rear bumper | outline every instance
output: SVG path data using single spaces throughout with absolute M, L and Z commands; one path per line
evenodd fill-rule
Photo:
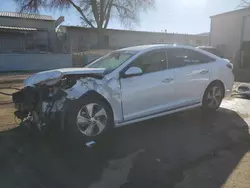
M 225 92 L 225 96 L 223 97 L 230 97 L 232 93 L 232 91 L 234 84 L 234 77 L 233 72 L 229 72 L 231 73 L 224 79 Z
M 225 91 L 225 96 L 224 97 L 226 98 L 231 96 L 232 92 L 232 90 L 228 89 L 226 90 Z

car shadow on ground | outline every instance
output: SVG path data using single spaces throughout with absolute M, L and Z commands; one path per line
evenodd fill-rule
M 249 145 L 247 142 L 249 138 L 248 125 L 243 118 L 239 116 L 236 112 L 226 109 L 220 108 L 216 113 L 208 115 L 202 114 L 199 109 L 167 116 L 150 120 L 113 130 L 107 137 L 100 140 L 91 148 L 83 147 L 84 143 L 77 144 L 67 141 L 61 137 L 40 138 L 40 136 L 28 134 L 26 130 L 21 127 L 11 131 L 0 134 L 0 187 L 10 188 L 17 187 L 23 188 L 32 187 L 40 187 L 51 188 L 58 187 L 62 188 L 70 187 L 93 188 L 100 187 L 105 188 L 120 187 L 124 188 L 139 187 L 147 188 L 148 187 L 202 187 L 198 183 L 194 182 L 188 184 L 182 185 L 185 180 L 185 171 L 189 169 L 203 161 L 210 160 L 220 156 L 222 151 L 233 151 L 233 157 L 226 163 L 220 163 L 218 169 L 214 172 L 210 172 L 217 174 L 213 179 L 202 180 L 213 187 L 221 187 L 235 168 L 244 155 L 249 151 Z M 78 146 L 82 144 L 82 148 Z

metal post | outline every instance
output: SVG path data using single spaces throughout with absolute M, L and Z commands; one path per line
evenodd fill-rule
M 210 16 L 210 26 L 209 39 L 208 44 L 209 42 L 209 46 L 212 46 L 211 41 L 211 39 L 212 35 L 211 37 L 212 33 L 212 18 Z
M 27 37 L 27 32 L 23 33 L 25 34 L 24 47 L 24 51 L 26 51 L 26 47 Z
M 48 29 L 47 31 L 46 29 L 47 33 L 48 44 L 47 47 L 47 52 L 49 52 L 50 40 Z
M 241 54 L 241 59 L 240 68 L 244 68 L 244 51 L 242 49 Z
M 241 57 L 240 62 L 240 68 L 243 68 L 244 64 L 244 50 L 246 49 L 242 48 L 244 39 L 244 33 L 245 35 L 244 31 L 245 25 L 246 16 L 244 16 L 242 20 L 241 29 L 240 44 Z M 235 60 L 235 57 L 234 58 Z
M 33 45 L 35 51 L 36 49 L 36 40 L 35 35 L 37 31 L 35 32 L 33 32 Z

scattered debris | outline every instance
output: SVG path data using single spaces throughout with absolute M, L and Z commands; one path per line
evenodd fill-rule
M 212 179 L 212 176 L 208 176 L 207 178 L 210 179 Z
M 235 96 L 236 95 L 239 95 L 247 97 L 250 97 L 250 85 L 245 84 L 241 84 L 237 87 L 236 92 Z
M 91 142 L 87 142 L 86 145 L 87 147 L 91 147 L 95 144 L 97 143 L 94 141 L 89 141 Z
M 161 159 L 157 158 L 156 161 L 160 163 L 161 161 Z

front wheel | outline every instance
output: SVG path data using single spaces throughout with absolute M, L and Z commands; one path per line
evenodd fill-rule
M 99 138 L 113 126 L 112 110 L 110 109 L 109 105 L 104 102 L 104 101 L 91 97 L 85 97 L 87 98 L 77 100 L 72 106 L 69 110 L 69 115 L 67 128 L 68 126 L 70 136 L 75 140 L 75 139 L 80 140 L 80 139 L 85 141 L 96 140 Z
M 207 88 L 203 97 L 202 106 L 203 110 L 208 111 L 214 111 L 218 109 L 221 104 L 224 95 L 223 92 L 223 87 L 219 84 L 216 83 L 211 85 Z

